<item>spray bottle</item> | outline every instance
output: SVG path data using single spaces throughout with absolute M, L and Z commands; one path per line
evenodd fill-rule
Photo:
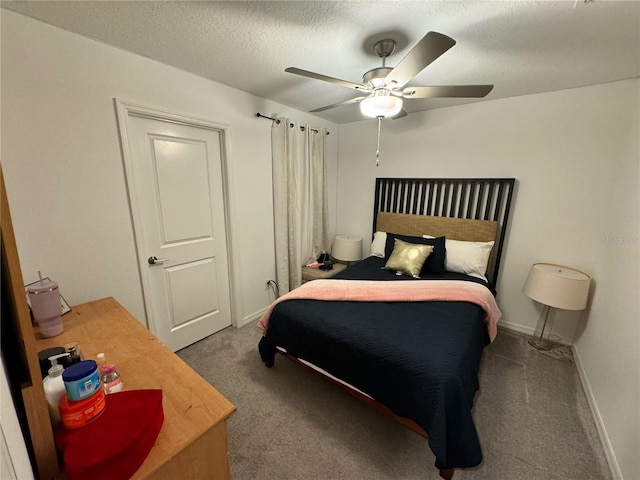
M 62 365 L 58 364 L 58 359 L 64 357 L 68 357 L 70 353 L 62 353 L 64 354 L 55 355 L 48 358 L 51 363 L 51 366 L 48 371 L 48 375 L 43 380 L 44 389 L 49 408 L 49 412 L 52 423 L 55 426 L 60 423 L 61 419 L 58 404 L 62 395 L 66 392 L 64 382 L 62 378 L 62 373 L 64 369 Z

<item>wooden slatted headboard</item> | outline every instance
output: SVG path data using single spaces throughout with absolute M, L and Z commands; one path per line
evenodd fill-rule
M 487 273 L 487 277 L 492 286 L 496 286 L 505 238 L 506 231 L 515 185 L 515 178 L 469 178 L 465 179 L 439 178 L 376 178 L 373 223 L 373 232 L 377 231 L 378 212 L 384 212 L 489 221 L 497 223 L 495 242 Z M 460 240 L 469 240 L 469 238 L 451 237 Z

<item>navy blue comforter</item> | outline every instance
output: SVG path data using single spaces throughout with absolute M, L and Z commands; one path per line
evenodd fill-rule
M 435 455 L 437 469 L 474 467 L 482 462 L 481 448 L 471 414 L 475 394 L 478 389 L 478 372 L 482 351 L 489 341 L 482 308 L 470 302 L 331 302 L 315 300 L 288 300 L 277 305 L 271 315 L 268 331 L 258 345 L 263 362 L 272 362 L 278 345 L 292 355 L 310 362 L 366 393 L 392 410 L 395 414 L 411 419 L 427 432 L 430 447 Z M 353 279 L 418 281 L 450 279 L 483 282 L 463 275 L 449 273 L 417 280 L 399 276 L 380 269 L 385 260 L 369 257 L 332 278 Z

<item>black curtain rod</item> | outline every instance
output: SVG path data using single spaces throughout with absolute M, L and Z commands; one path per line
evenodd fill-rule
M 280 120 L 275 118 L 270 117 L 257 112 L 255 117 L 268 119 L 276 122 L 276 124 L 280 124 Z
M 257 112 L 255 117 L 268 119 L 273 121 L 277 123 L 275 124 L 280 124 L 280 120 L 275 118 L 264 115 L 258 112 Z M 314 132 L 315 133 L 319 133 L 319 130 L 318 130 L 311 128 L 310 130 Z M 305 126 L 301 126 L 302 131 L 304 131 Z M 292 123 L 288 126 L 292 127 L 295 125 Z M 329 135 L 329 132 L 327 130 L 326 135 Z

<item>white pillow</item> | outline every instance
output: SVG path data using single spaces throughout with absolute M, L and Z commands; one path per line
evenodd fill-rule
M 491 251 L 495 243 L 494 241 L 488 242 L 476 242 L 462 241 L 445 238 L 445 244 L 446 252 L 445 267 L 447 271 L 462 273 L 477 278 L 487 281 L 485 276 Z M 428 235 L 423 235 L 424 238 L 435 238 Z
M 371 252 L 370 256 L 375 256 L 381 258 L 385 258 L 385 249 L 387 236 L 386 232 L 375 232 L 373 241 L 371 247 Z

